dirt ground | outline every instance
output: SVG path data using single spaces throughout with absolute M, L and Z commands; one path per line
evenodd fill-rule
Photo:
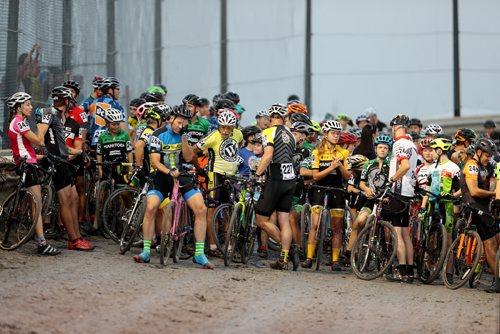
M 359 280 L 350 272 L 333 273 L 326 267 L 318 272 L 301 269 L 296 272 L 278 272 L 267 268 L 271 261 L 254 258 L 249 265 L 234 265 L 226 269 L 220 260 L 214 260 L 217 267 L 214 271 L 201 270 L 189 260 L 163 267 L 159 263 L 159 258 L 155 253 L 150 264 L 134 264 L 130 252 L 123 256 L 118 254 L 118 247 L 111 241 L 97 238 L 93 240 L 98 247 L 92 254 L 65 250 L 59 257 L 41 257 L 35 255 L 33 242 L 14 252 L 0 252 L 0 333 L 145 333 L 153 331 L 168 333 L 382 333 L 500 333 L 500 296 L 466 286 L 456 291 L 446 289 L 440 282 L 430 286 L 415 283 L 411 285 L 386 281 L 382 278 L 368 282 Z

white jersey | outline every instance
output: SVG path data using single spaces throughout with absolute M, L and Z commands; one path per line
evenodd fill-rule
M 427 185 L 427 182 L 429 174 L 429 167 L 426 166 L 424 162 L 423 164 L 419 165 L 416 170 L 417 183 L 419 187 L 420 188 L 425 190 Z
M 416 169 L 418 157 L 418 151 L 410 136 L 397 137 L 394 144 L 390 162 L 389 178 L 395 175 L 399 167 L 402 160 L 407 159 L 409 160 L 410 167 L 406 174 L 400 179 L 395 182 L 391 190 L 395 193 L 401 195 L 408 197 L 414 197 L 415 193 L 416 179 Z

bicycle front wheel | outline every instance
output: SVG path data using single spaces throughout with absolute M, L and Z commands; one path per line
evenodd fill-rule
M 111 188 L 111 181 L 101 181 L 99 185 L 96 195 L 95 208 L 95 217 L 96 223 L 97 227 L 101 232 L 106 239 L 110 236 L 104 231 L 103 224 L 103 214 L 105 202 L 109 198 L 112 191 Z
M 212 229 L 212 234 L 217 247 L 222 253 L 225 243 L 229 222 L 231 218 L 233 208 L 233 204 L 225 203 L 220 205 L 215 209 L 213 214 L 210 228 Z
M 496 288 L 497 292 L 500 292 L 500 247 L 497 251 L 496 257 L 495 266 L 494 276 L 496 284 Z
M 365 228 L 361 231 L 351 254 L 351 266 L 356 276 L 363 280 L 372 280 L 381 276 L 391 265 L 396 255 L 397 247 L 397 236 L 394 228 L 390 223 L 383 221 L 377 221 L 376 224 L 373 224 L 374 217 L 372 215 L 368 220 Z
M 174 209 L 176 204 L 172 201 L 167 204 L 166 208 L 166 212 L 162 226 L 161 234 L 160 255 L 160 263 L 163 265 L 167 265 L 168 260 L 171 254 L 173 247 L 173 242 L 172 235 L 168 226 L 168 221 L 173 215 Z M 170 227 L 171 229 L 172 224 L 171 222 Z
M 224 262 L 225 266 L 229 266 L 234 259 L 234 255 L 237 251 L 237 246 L 240 228 L 240 224 L 242 211 L 242 204 L 238 203 L 234 205 L 233 213 L 232 213 L 228 229 L 226 241 L 224 247 Z
M 252 203 L 249 203 L 246 209 L 244 220 L 243 243 L 241 250 L 242 263 L 246 264 L 253 253 L 256 236 L 256 227 L 254 223 L 255 217 L 255 213 L 254 208 Z
M 323 251 L 326 233 L 326 229 L 330 215 L 328 210 L 322 208 L 318 221 L 318 226 L 316 242 L 316 255 L 315 270 L 319 270 L 321 263 L 323 255 Z
M 434 223 L 431 227 L 425 240 L 425 246 L 418 257 L 417 269 L 421 281 L 425 284 L 431 284 L 441 273 L 446 255 L 447 241 L 447 233 L 444 225 L 440 223 Z
M 301 229 L 301 240 L 302 254 L 303 258 L 307 258 L 307 253 L 308 239 L 309 233 L 311 226 L 311 206 L 309 203 L 305 203 L 302 208 L 301 213 L 300 223 Z
M 139 192 L 136 188 L 129 187 L 125 187 L 116 190 L 109 196 L 104 205 L 102 219 L 102 226 L 106 234 L 108 234 L 111 239 L 117 243 L 120 243 L 120 239 L 125 225 L 132 213 L 132 204 L 135 198 L 138 196 Z
M 477 232 L 470 230 L 460 234 L 456 239 L 455 239 L 447 253 L 445 260 L 445 264 L 442 273 L 442 278 L 446 286 L 451 289 L 458 289 L 466 283 L 472 275 L 480 259 L 482 251 L 482 242 Z
M 125 254 L 129 250 L 131 246 L 139 244 L 142 239 L 141 230 L 143 220 L 146 209 L 146 196 L 141 196 L 134 205 L 133 209 L 128 220 L 125 225 L 120 239 L 120 254 Z
M 17 204 L 15 202 L 16 196 L 16 192 L 9 195 L 2 206 L 2 211 L 0 215 L 0 249 L 7 250 L 13 250 L 21 246 L 33 237 L 37 221 L 41 210 L 37 196 L 30 190 L 23 189 L 19 193 L 19 198 Z

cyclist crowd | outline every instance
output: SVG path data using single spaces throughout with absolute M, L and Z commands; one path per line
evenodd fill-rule
M 476 212 L 495 212 L 500 202 L 499 134 L 493 121 L 485 122 L 486 131 L 481 137 L 469 128 L 460 128 L 452 135 L 446 135 L 438 124 L 423 125 L 420 120 L 401 114 L 394 116 L 388 125 L 378 120 L 376 109 L 370 108 L 354 119 L 342 113 L 334 119 L 319 123 L 309 118 L 307 107 L 295 96 L 290 96 L 286 104 L 272 104 L 268 109 L 257 111 L 254 124 L 243 126 L 240 121 L 243 111 L 238 94 L 231 92 L 215 95 L 211 101 L 189 93 L 178 106 L 166 106 L 167 89 L 162 85 L 150 86 L 141 96 L 130 101 L 127 113 L 120 103 L 120 82 L 115 78 L 94 77 L 92 93 L 79 104 L 80 84 L 70 80 L 53 89 L 51 106 L 32 111 L 30 95 L 19 91 L 6 100 L 9 108 L 9 137 L 15 164 L 43 165 L 47 153 L 57 157 L 53 181 L 60 210 L 60 221 L 68 234 L 68 249 L 90 251 L 96 247 L 80 234 L 81 222 L 89 219 L 85 212 L 86 194 L 84 184 L 84 172 L 93 158 L 97 163 L 99 180 L 113 179 L 116 184 L 131 184 L 130 175 L 138 176 L 135 186 L 150 182 L 142 225 L 143 251 L 133 256 L 135 262 L 150 263 L 151 251 L 159 241 L 165 206 L 171 196 L 176 181 L 194 217 L 194 261 L 204 268 L 215 268 L 207 257 L 222 257 L 210 226 L 215 205 L 207 202 L 203 191 L 188 173 L 194 170 L 204 171 L 205 187 L 214 190 L 218 204 L 228 202 L 230 197 L 223 185 L 228 177 L 238 174 L 263 183 L 255 208 L 255 223 L 259 228 L 258 255 L 267 259 L 269 238 L 279 245 L 279 258 L 270 265 L 273 269 L 287 270 L 289 261 L 297 262 L 302 256 L 302 268 L 311 268 L 317 250 L 316 237 L 322 208 L 328 207 L 332 234 L 328 262 L 335 272 L 347 267 L 358 235 L 371 213 L 377 196 L 389 188 L 394 199 L 384 209 L 384 219 L 393 225 L 397 235 L 397 267 L 391 275 L 394 280 L 412 282 L 414 275 L 414 250 L 410 228 L 410 201 L 425 193 L 418 208 L 422 219 L 437 206 L 443 214 L 447 234 L 452 232 L 459 208 L 453 197 L 460 197 L 477 209 L 473 219 L 484 245 L 486 260 L 490 268 L 495 268 L 495 257 L 500 244 L 498 216 L 481 215 Z M 39 215 L 34 233 L 40 255 L 58 255 L 60 250 L 49 244 L 44 236 L 44 220 Z M 311 225 L 307 240 L 302 240 L 300 221 L 302 205 L 311 202 Z M 24 184 L 40 198 L 40 170 L 31 167 Z M 347 236 L 343 227 L 347 209 L 353 216 L 352 232 Z M 122 164 L 107 173 L 104 166 L 107 162 Z M 36 120 L 36 127 L 29 124 L 33 113 Z M 347 247 L 342 248 L 343 238 Z

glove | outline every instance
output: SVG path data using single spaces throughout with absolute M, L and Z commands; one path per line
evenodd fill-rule
M 35 115 L 35 120 L 37 124 L 42 122 L 42 120 L 43 112 L 41 108 L 36 108 L 34 113 Z
M 188 127 L 188 125 L 186 125 L 182 128 L 181 129 L 179 134 L 182 135 L 186 133 L 187 133 Z
M 451 195 L 450 194 L 445 192 L 441 192 L 440 195 L 442 199 L 451 199 Z
M 426 210 L 425 208 L 421 208 L 419 211 L 418 216 L 419 219 L 422 223 L 426 218 Z

